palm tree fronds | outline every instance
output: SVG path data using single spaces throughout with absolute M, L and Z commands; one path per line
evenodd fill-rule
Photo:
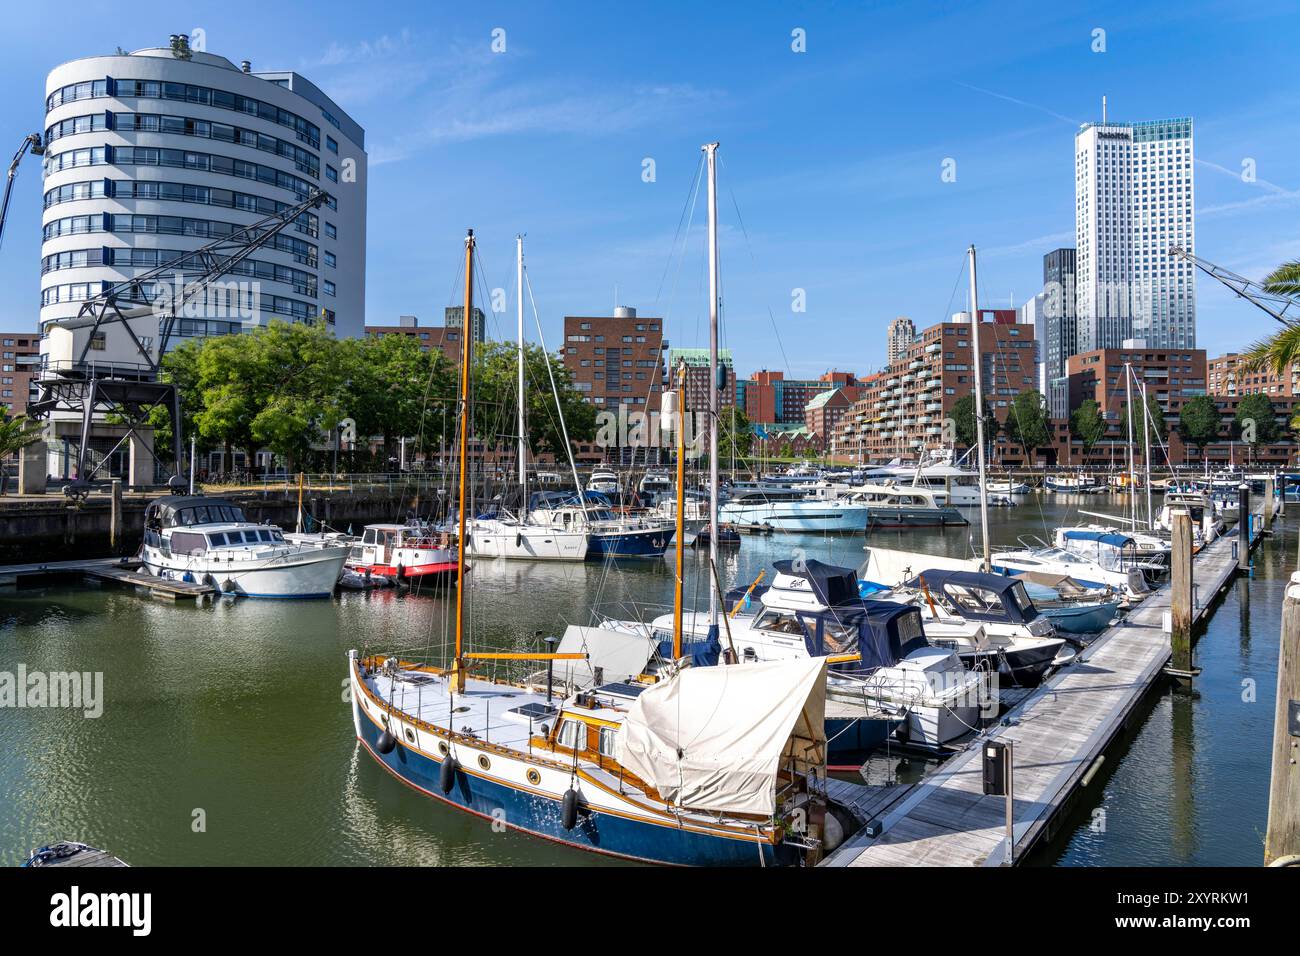
M 1267 369 L 1279 375 L 1284 374 L 1292 364 L 1300 360 L 1300 321 L 1289 320 L 1285 328 L 1250 345 L 1241 357 L 1238 368 L 1246 372 L 1255 372 Z
M 1261 284 L 1266 291 L 1277 294 L 1286 295 L 1300 295 L 1300 260 L 1284 263 L 1278 267 L 1263 280 Z

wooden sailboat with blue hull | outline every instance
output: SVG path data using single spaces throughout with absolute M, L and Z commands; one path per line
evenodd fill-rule
M 460 463 L 455 648 L 450 667 L 424 666 L 389 656 L 349 652 L 349 681 L 356 738 L 386 770 L 425 795 L 511 828 L 582 849 L 655 863 L 693 865 L 812 864 L 833 845 L 840 828 L 829 812 L 825 786 L 826 744 L 823 728 L 825 661 L 799 661 L 731 668 L 686 666 L 681 654 L 682 561 L 679 546 L 674 666 L 653 683 L 608 683 L 556 701 L 549 687 L 469 676 L 469 670 L 491 660 L 585 660 L 585 653 L 471 653 L 464 650 L 466 489 L 470 361 L 466 353 L 461 364 Z M 465 314 L 472 314 L 473 232 L 467 237 Z

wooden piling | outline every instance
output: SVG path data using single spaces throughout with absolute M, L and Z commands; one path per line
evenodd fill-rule
M 1193 605 L 1193 546 L 1191 513 L 1186 509 L 1177 509 L 1172 512 L 1171 590 L 1171 617 L 1172 673 L 1181 680 L 1190 681 L 1192 674 L 1191 648 L 1193 622 L 1196 614 Z
M 1265 847 L 1265 865 L 1271 865 L 1286 858 L 1300 855 L 1300 730 L 1300 573 L 1293 575 L 1284 600 L 1280 642 L 1269 807 Z
M 1239 572 L 1248 572 L 1250 563 L 1251 533 L 1250 493 L 1249 486 L 1243 482 L 1238 489 L 1238 523 L 1237 527 L 1238 551 L 1237 555 Z
M 113 478 L 111 484 L 110 533 L 110 548 L 115 554 L 121 550 L 123 542 L 123 516 L 122 483 L 121 478 Z
M 1261 529 L 1266 529 L 1270 527 L 1272 522 L 1275 509 L 1275 485 L 1274 481 L 1271 477 L 1264 480 L 1264 497 L 1262 511 Z

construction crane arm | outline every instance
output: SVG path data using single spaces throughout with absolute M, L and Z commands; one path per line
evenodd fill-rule
M 34 155 L 42 155 L 45 149 L 39 133 L 32 133 L 24 137 L 8 168 L 3 198 L 0 202 L 0 244 L 3 240 L 4 228 L 11 197 L 14 180 L 20 163 L 23 157 L 29 150 Z
M 1214 264 L 1178 246 L 1172 246 L 1169 251 L 1169 255 L 1186 260 L 1227 287 L 1240 297 L 1245 299 L 1270 315 L 1284 325 L 1290 326 L 1300 322 L 1300 298 L 1267 291 L 1262 285 Z

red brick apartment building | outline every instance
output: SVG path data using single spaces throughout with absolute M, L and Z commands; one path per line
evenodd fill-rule
M 399 316 L 398 324 L 390 326 L 365 326 L 365 333 L 369 336 L 402 335 L 417 340 L 423 351 L 439 350 L 453 363 L 459 364 L 463 348 L 460 328 L 420 326 L 417 317 L 412 315 Z
M 671 386 L 675 388 L 679 365 L 685 364 L 686 409 L 706 409 L 708 405 L 710 385 L 709 366 L 710 358 L 709 349 L 675 349 L 668 349 L 667 372 Z M 736 381 L 732 354 L 730 349 L 719 349 L 719 366 L 725 371 L 726 383 L 719 395 L 719 407 L 724 408 L 735 405 Z
M 0 333 L 0 410 L 6 417 L 15 417 L 25 414 L 29 399 L 33 397 L 34 383 L 37 377 L 39 358 L 39 334 L 35 332 Z
M 1090 450 L 1085 463 L 1082 444 L 1069 437 L 1068 423 L 1057 423 L 1057 459 L 1060 463 L 1121 467 L 1127 460 L 1128 434 L 1123 412 L 1125 400 L 1125 362 L 1132 367 L 1137 382 L 1144 382 L 1161 407 L 1167 430 L 1167 450 L 1152 448 L 1152 467 L 1218 465 L 1249 462 L 1282 466 L 1292 463 L 1296 447 L 1290 440 L 1250 450 L 1233 440 L 1237 404 L 1247 394 L 1263 394 L 1272 401 L 1279 424 L 1285 427 L 1300 402 L 1300 396 L 1293 387 L 1291 373 L 1280 377 L 1268 372 L 1244 374 L 1238 369 L 1239 356 L 1234 353 L 1207 360 L 1205 350 L 1162 350 L 1134 347 L 1093 351 L 1068 358 L 1067 365 L 1071 411 L 1090 398 L 1102 407 L 1108 425 L 1105 438 Z M 1203 458 L 1198 448 L 1185 444 L 1178 431 L 1181 410 L 1192 397 L 1209 394 L 1222 414 L 1219 441 L 1206 446 Z M 1134 384 L 1134 403 L 1141 401 Z
M 563 361 L 577 389 L 600 410 L 626 405 L 630 411 L 658 412 L 665 378 L 664 356 L 669 344 L 663 340 L 662 319 L 655 317 L 638 317 L 635 308 L 617 307 L 613 316 L 564 316 Z
M 805 408 L 816 395 L 839 388 L 844 389 L 849 400 L 855 400 L 860 390 L 860 383 L 855 374 L 849 372 L 829 371 L 815 380 L 800 380 L 786 379 L 783 372 L 763 369 L 752 373 L 750 379 L 738 384 L 735 403 L 753 423 L 785 425 L 805 425 Z
M 914 457 L 920 448 L 932 449 L 943 446 L 943 423 L 959 399 L 973 393 L 975 352 L 970 321 L 943 322 L 924 330 L 898 360 L 882 371 L 861 381 L 862 395 L 842 417 L 834 438 L 837 455 L 862 462 L 883 462 L 895 457 Z M 1033 325 L 1016 323 L 1014 310 L 981 310 L 978 328 L 978 346 L 984 397 L 1001 424 L 1005 423 L 1011 402 L 1019 392 L 1037 387 L 1037 350 Z M 999 434 L 994 458 L 1009 465 L 1024 461 L 1021 449 Z

